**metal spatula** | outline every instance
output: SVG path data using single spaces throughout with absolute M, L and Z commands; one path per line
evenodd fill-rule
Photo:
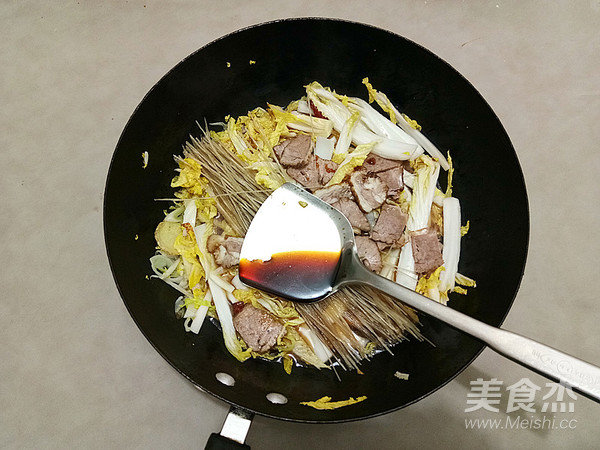
M 302 189 L 288 183 L 273 192 L 260 208 L 248 229 L 240 254 L 240 279 L 246 284 L 296 302 L 313 302 L 323 299 L 348 284 L 366 284 L 380 290 L 417 309 L 481 340 L 502 355 L 541 374 L 571 387 L 585 396 L 600 402 L 600 368 L 520 335 L 488 325 L 430 299 L 372 272 L 361 263 L 357 253 L 352 227 L 344 215 L 326 203 Z

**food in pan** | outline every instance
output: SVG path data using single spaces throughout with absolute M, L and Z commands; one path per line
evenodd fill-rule
M 360 289 L 344 291 L 316 305 L 297 305 L 245 286 L 238 278 L 239 254 L 245 232 L 256 210 L 272 191 L 286 182 L 295 182 L 342 212 L 352 224 L 361 261 L 371 270 L 444 304 L 450 292 L 462 293 L 475 282 L 458 272 L 461 236 L 468 230 L 461 225 L 460 201 L 452 195 L 452 163 L 420 131 L 420 125 L 398 111 L 384 93 L 376 91 L 365 78 L 370 103 L 376 101 L 383 114 L 363 99 L 338 94 L 314 81 L 306 86 L 306 95 L 284 107 L 268 104 L 237 118 L 228 117 L 213 130 L 187 143 L 182 157 L 176 157 L 179 172 L 170 185 L 175 189 L 175 201 L 155 230 L 157 252 L 150 260 L 155 276 L 180 292 L 174 307 L 188 332 L 198 333 L 207 316 L 219 320 L 227 350 L 240 361 L 255 357 L 281 361 L 288 374 L 296 363 L 324 369 L 334 364 L 346 369 L 357 369 L 361 361 L 379 350 L 388 350 L 408 334 L 420 339 L 416 313 L 382 294 Z M 448 182 L 445 191 L 439 189 L 438 179 L 441 171 L 447 171 Z

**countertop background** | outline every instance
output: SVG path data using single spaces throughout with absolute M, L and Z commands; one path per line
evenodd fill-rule
M 0 448 L 203 448 L 210 432 L 219 430 L 229 407 L 194 388 L 154 351 L 131 320 L 114 285 L 106 257 L 102 227 L 102 206 L 104 183 L 113 150 L 129 116 L 154 83 L 183 58 L 214 39 L 245 26 L 279 18 L 313 16 L 350 19 L 391 30 L 428 48 L 461 72 L 481 93 L 501 119 L 519 155 L 528 190 L 531 216 L 531 237 L 528 261 L 521 288 L 504 326 L 600 365 L 598 288 L 600 208 L 600 1 L 317 1 L 106 1 L 56 1 L 4 1 L 0 3 L 0 221 L 2 257 L 0 315 Z M 563 429 L 466 430 L 465 419 L 506 419 L 507 413 L 465 412 L 470 383 L 478 378 L 502 380 L 507 387 L 525 377 L 542 388 L 546 380 L 486 349 L 468 369 L 439 391 L 415 405 L 378 418 L 353 423 L 325 426 L 294 424 L 256 417 L 246 441 L 255 449 L 320 447 L 336 449 L 460 448 L 598 448 L 600 440 L 600 406 L 580 396 L 574 403 L 574 413 L 546 414 L 568 426 Z M 541 396 L 536 397 L 537 414 L 521 411 L 523 418 L 540 418 Z

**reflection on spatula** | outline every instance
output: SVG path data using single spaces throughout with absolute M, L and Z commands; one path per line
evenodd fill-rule
M 273 192 L 259 209 L 246 234 L 240 256 L 239 278 L 246 284 L 296 302 L 312 302 L 323 299 L 348 284 L 365 284 L 380 290 L 417 309 L 481 340 L 497 352 L 541 374 L 565 384 L 594 400 L 600 402 L 600 368 L 532 340 L 508 331 L 493 327 L 425 297 L 369 270 L 361 263 L 357 253 L 352 227 L 344 215 L 326 203 L 302 189 L 288 183 Z

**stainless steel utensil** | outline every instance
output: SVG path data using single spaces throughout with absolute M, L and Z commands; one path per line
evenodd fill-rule
M 488 325 L 430 299 L 370 271 L 361 263 L 357 253 L 352 227 L 344 215 L 326 203 L 304 190 L 288 183 L 273 192 L 260 208 L 249 228 L 240 255 L 240 280 L 251 286 L 297 302 L 312 302 L 320 300 L 345 286 L 353 284 L 366 284 L 382 291 L 418 310 L 442 321 L 484 342 L 498 353 L 549 378 L 559 381 L 593 400 L 600 402 L 600 368 L 550 347 L 509 331 Z

